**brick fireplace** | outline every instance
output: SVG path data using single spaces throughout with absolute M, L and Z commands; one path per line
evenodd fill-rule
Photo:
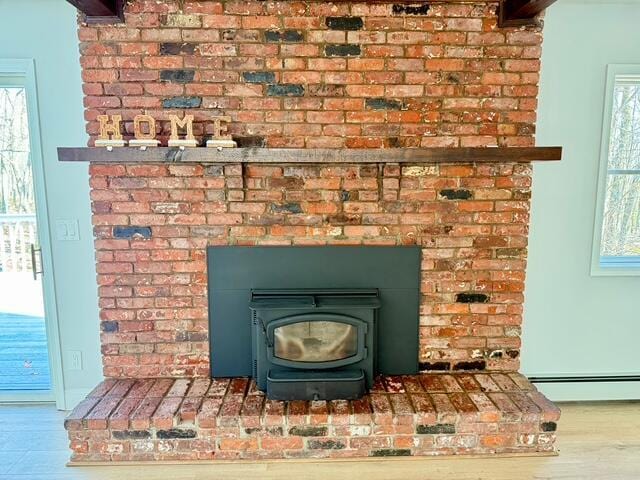
M 241 153 L 211 151 L 190 162 L 187 152 L 163 149 L 76 149 L 74 160 L 89 160 L 104 373 L 107 378 L 67 419 L 74 461 L 329 457 L 477 453 L 552 453 L 559 411 L 518 373 L 530 202 L 532 147 L 523 157 L 503 153 L 534 145 L 541 28 L 497 28 L 496 2 L 443 1 L 408 4 L 352 2 L 184 1 L 129 1 L 123 25 L 88 25 L 80 18 L 79 34 L 87 123 L 91 146 L 99 131 L 98 115 L 122 115 L 124 139 L 132 138 L 134 115 L 146 113 L 157 118 L 157 136 L 164 145 L 171 130 L 167 115 L 195 115 L 194 133 L 200 142 L 212 133 L 210 119 L 221 113 L 231 118 L 229 129 Z M 422 252 L 419 319 L 419 375 L 380 378 L 368 396 L 356 401 L 277 402 L 265 399 L 249 378 L 210 379 L 206 247 L 223 246 L 420 246 Z M 451 148 L 445 160 L 407 160 L 406 151 Z M 379 156 L 337 160 L 333 154 L 348 149 L 372 149 Z M 323 149 L 321 155 L 307 159 L 305 151 Z M 475 152 L 474 147 L 504 147 Z

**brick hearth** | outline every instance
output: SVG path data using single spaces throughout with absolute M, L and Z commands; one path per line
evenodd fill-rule
M 518 373 L 471 374 L 457 373 L 380 378 L 369 395 L 354 401 L 300 401 L 284 402 L 267 400 L 249 379 L 143 379 L 105 380 L 70 414 L 65 423 L 73 452 L 72 462 L 174 460 L 301 458 L 326 458 L 462 454 L 518 453 L 541 454 L 553 452 L 559 410 Z

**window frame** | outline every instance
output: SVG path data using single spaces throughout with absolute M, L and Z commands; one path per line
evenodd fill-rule
M 601 252 L 603 221 L 606 198 L 607 181 L 609 174 L 609 154 L 614 98 L 614 91 L 618 77 L 627 76 L 638 78 L 638 83 L 640 87 L 640 64 L 609 64 L 607 67 L 600 154 L 593 239 L 591 270 L 591 276 L 640 276 L 640 256 L 601 257 Z

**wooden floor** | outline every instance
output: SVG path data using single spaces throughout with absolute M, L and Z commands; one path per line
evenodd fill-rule
M 447 458 L 403 459 L 339 462 L 318 462 L 226 463 L 194 465 L 157 465 L 93 467 L 64 467 L 68 457 L 65 432 L 62 427 L 64 414 L 49 406 L 0 406 L 0 480 L 76 480 L 122 480 L 132 478 L 139 480 L 279 479 L 291 478 L 297 480 L 322 479 L 413 480 L 521 480 L 576 479 L 640 480 L 640 403 L 607 403 L 603 404 L 565 404 L 559 430 L 560 455 L 556 457 L 532 458 Z

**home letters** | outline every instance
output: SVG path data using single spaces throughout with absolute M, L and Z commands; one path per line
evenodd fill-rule
M 99 135 L 95 142 L 95 147 L 122 147 L 127 144 L 122 135 L 122 115 L 101 115 L 97 117 L 99 124 Z M 167 146 L 182 148 L 199 146 L 193 132 L 194 115 L 185 115 L 182 119 L 175 115 L 170 115 L 167 119 L 170 123 L 171 131 Z M 134 138 L 128 141 L 129 146 L 145 148 L 158 146 L 160 142 L 156 137 L 156 120 L 153 116 L 146 114 L 141 114 L 134 117 L 133 122 Z M 213 136 L 206 142 L 207 147 L 228 148 L 237 147 L 236 143 L 227 132 L 227 125 L 231 122 L 231 118 L 226 116 L 213 117 Z

